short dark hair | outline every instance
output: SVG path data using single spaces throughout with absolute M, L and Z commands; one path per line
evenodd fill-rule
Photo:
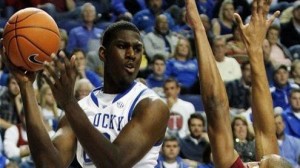
M 128 30 L 136 32 L 139 34 L 140 34 L 140 32 L 138 28 L 132 23 L 125 21 L 119 21 L 117 22 L 116 22 L 107 27 L 108 28 L 104 31 L 102 39 L 102 45 L 106 48 L 108 48 L 113 38 L 115 38 L 116 35 L 119 31 Z
M 71 56 L 75 54 L 75 53 L 82 52 L 85 58 L 86 56 L 86 54 L 83 49 L 77 48 L 76 48 L 72 50 L 71 55 Z
M 188 125 L 190 128 L 191 120 L 194 119 L 199 119 L 203 122 L 202 123 L 204 127 L 206 123 L 204 117 L 199 113 L 194 113 L 192 114 L 191 114 L 189 119 L 188 120 Z
M 165 64 L 166 61 L 163 55 L 159 54 L 155 54 L 152 60 L 152 64 L 154 64 L 156 60 L 160 60 L 164 62 Z
M 290 97 L 291 99 L 292 94 L 296 93 L 300 93 L 300 89 L 292 89 L 290 92 L 289 98 Z
M 163 86 L 164 88 L 167 83 L 171 83 L 174 82 L 178 88 L 179 86 L 180 88 L 180 85 L 178 81 L 174 78 L 170 77 L 171 78 L 167 78 L 164 82 Z
M 179 146 L 179 142 L 178 139 L 174 136 L 166 136 L 163 141 L 162 148 L 164 146 L 166 142 L 171 141 L 176 141 L 178 144 Z

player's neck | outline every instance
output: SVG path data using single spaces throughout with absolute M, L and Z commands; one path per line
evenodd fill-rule
M 103 92 L 106 93 L 111 94 L 115 94 L 122 93 L 128 89 L 131 85 L 132 84 L 114 84 L 106 82 L 104 82 L 103 88 Z

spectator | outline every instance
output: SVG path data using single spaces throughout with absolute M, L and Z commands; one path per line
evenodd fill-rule
M 188 121 L 188 126 L 190 131 L 190 135 L 188 135 L 182 139 L 180 141 L 180 147 L 181 149 L 180 156 L 188 161 L 190 166 L 196 166 L 200 163 L 202 163 L 202 160 L 205 148 L 210 145 L 207 139 L 207 134 L 204 132 L 205 128 L 205 121 L 204 117 L 200 114 L 196 113 L 191 115 Z
M 249 162 L 254 161 L 256 160 L 255 155 L 255 147 L 254 136 L 251 132 L 248 123 L 245 118 L 240 116 L 235 116 L 231 124 L 233 134 L 234 144 L 234 148 L 238 153 L 243 162 Z
M 177 44 L 178 38 L 169 28 L 169 26 L 166 15 L 162 14 L 156 17 L 154 30 L 148 33 L 143 37 L 143 41 L 145 46 L 145 50 L 146 54 L 150 60 L 151 62 L 155 54 L 160 54 L 164 56 L 166 60 L 174 53 L 176 44 Z
M 291 20 L 287 23 L 282 25 L 281 28 L 280 39 L 283 45 L 284 45 L 289 48 L 290 47 L 294 45 L 300 44 L 300 28 L 299 30 L 300 24 L 300 1 L 295 1 L 293 7 L 292 12 L 292 16 Z
M 182 138 L 183 138 L 189 134 L 188 124 L 188 120 L 191 114 L 195 113 L 195 108 L 193 104 L 189 102 L 183 100 L 179 98 L 178 97 L 180 93 L 180 86 L 176 79 L 170 78 L 165 81 L 164 85 L 165 101 L 171 112 L 168 124 L 168 126 L 166 134 L 172 136 L 176 136 Z
M 239 14 L 242 18 L 242 20 L 245 20 L 247 16 L 249 16 L 251 13 L 251 8 L 249 4 L 251 4 L 246 1 L 248 0 L 231 0 L 233 1 L 234 9 L 236 9 L 236 12 L 239 13 Z M 218 18 L 220 11 L 219 13 L 222 3 L 226 0 L 220 0 L 216 1 L 216 2 L 214 6 L 213 13 L 213 18 Z
M 300 85 L 300 60 L 294 60 L 292 63 L 291 70 L 291 74 L 290 72 L 291 76 L 291 80 L 292 80 L 291 82 L 298 85 L 299 87 Z
M 300 90 L 298 89 L 293 89 L 290 94 L 289 99 L 290 104 L 290 108 L 286 109 L 283 113 L 283 115 L 282 115 L 285 122 L 285 133 L 292 136 L 299 138 L 300 138 L 300 99 Z
M 158 159 L 158 164 L 154 167 L 157 168 L 188 168 L 188 166 L 182 159 L 179 155 L 180 148 L 178 140 L 177 141 L 176 137 L 166 137 L 162 145 L 162 150 L 160 155 Z
M 6 86 L 0 88 L 0 129 L 1 135 L 3 138 L 4 134 L 4 131 L 8 128 L 15 124 L 21 123 L 20 122 L 20 120 L 19 115 L 21 111 L 22 107 L 22 103 L 19 86 L 17 82 L 13 76 L 9 74 L 8 81 L 6 85 Z
M 174 30 L 175 26 L 175 24 L 174 20 L 171 15 L 163 10 L 162 6 L 163 4 L 163 0 L 145 0 L 148 8 L 140 11 L 136 13 L 133 17 L 133 22 L 139 29 L 141 31 L 145 33 L 152 32 L 155 24 L 154 22 L 156 17 L 157 16 L 161 14 L 164 14 L 167 18 L 168 23 L 171 30 Z
M 279 147 L 280 152 L 280 156 L 281 156 L 288 160 L 293 166 L 294 167 L 300 166 L 300 164 L 298 164 L 300 155 L 300 139 L 285 134 L 284 130 L 285 128 L 285 124 L 282 118 L 281 114 L 275 114 L 274 119 L 275 117 L 276 133 L 277 139 Z M 298 130 L 300 128 L 299 126 Z
M 212 27 L 214 35 L 216 36 L 220 36 L 221 35 L 225 38 L 227 39 L 231 37 L 233 32 L 232 29 L 234 22 L 234 11 L 235 11 L 233 3 L 231 0 L 224 0 L 222 3 L 219 13 L 218 18 L 213 19 L 212 22 L 213 27 Z
M 39 103 L 41 110 L 42 115 L 44 120 L 46 123 L 46 125 L 49 125 L 51 129 L 52 130 L 56 130 L 61 114 L 62 116 L 63 111 L 57 107 L 57 105 L 56 100 L 55 100 L 50 87 L 48 84 L 44 84 L 41 88 L 39 92 Z
M 230 110 L 234 115 L 239 114 L 246 111 L 250 106 L 250 97 L 251 77 L 251 71 L 250 62 L 248 61 L 243 63 L 242 62 L 241 68 L 242 72 L 242 76 L 241 79 L 238 79 L 227 83 L 226 85 L 226 89 L 229 102 Z
M 86 64 L 86 56 L 83 50 L 79 49 L 75 49 L 71 55 L 76 55 L 76 61 L 75 63 L 79 74 L 79 78 L 86 78 L 92 83 L 94 87 L 98 87 L 102 84 L 102 80 L 99 76 L 99 75 L 94 72 L 94 71 L 87 69 Z
M 68 41 L 68 35 L 66 30 L 64 29 L 59 28 L 61 29 L 59 29 L 60 35 L 60 43 L 59 50 L 64 52 L 65 55 L 68 56 L 68 53 L 66 53 L 66 48 Z
M 279 44 L 280 30 L 279 26 L 273 25 L 271 26 L 270 26 L 266 36 L 270 44 L 271 48 L 270 59 L 273 65 L 276 66 L 283 64 L 289 67 L 291 64 L 292 57 L 290 53 L 287 48 L 280 43 Z
M 4 141 L 3 140 L 5 154 L 11 161 L 15 162 L 20 165 L 19 166 L 23 165 L 27 165 L 33 167 L 34 165 L 33 161 L 30 159 L 29 154 L 30 156 L 30 151 L 27 140 L 27 135 L 25 121 L 25 115 L 23 111 L 20 115 L 21 121 L 21 123 L 12 126 L 8 128 L 5 132 Z
M 288 81 L 289 75 L 288 69 L 286 65 L 281 65 L 275 69 L 274 74 L 274 86 L 271 87 L 270 90 L 272 96 L 273 102 L 273 107 L 281 107 L 284 111 L 287 107 L 288 109 L 289 103 L 288 98 L 290 94 L 290 91 L 294 88 L 299 88 L 299 86 Z
M 87 79 L 83 79 L 85 78 L 77 80 L 74 87 L 75 97 L 78 100 L 80 100 L 88 95 L 89 95 L 89 94 L 93 89 L 94 88 L 91 82 Z
M 271 49 L 269 41 L 266 38 L 263 42 L 263 51 L 264 61 L 267 77 L 268 81 L 270 86 L 273 86 L 273 81 L 274 67 L 272 63 L 271 64 L 270 55 Z
M 163 87 L 164 83 L 167 78 L 166 74 L 165 76 L 166 66 L 166 62 L 163 56 L 158 54 L 154 56 L 153 61 L 153 72 L 147 77 L 146 82 L 147 86 L 152 89 L 161 96 L 163 95 Z
M 181 94 L 192 93 L 193 93 L 193 87 L 196 83 L 198 79 L 198 70 L 197 61 L 193 56 L 190 43 L 188 39 L 184 38 L 180 38 L 176 46 L 175 52 L 173 58 L 172 58 L 167 61 L 166 68 L 166 74 L 168 77 L 172 77 L 174 78 L 180 83 L 181 87 Z
M 242 75 L 241 73 L 241 69 L 239 63 L 233 58 L 227 57 L 225 56 L 226 48 L 226 43 L 224 38 L 222 37 L 216 37 L 213 42 L 212 47 L 213 52 L 214 54 L 218 69 L 222 79 L 225 83 L 228 82 L 238 79 L 240 79 Z
M 85 52 L 94 51 L 98 49 L 100 44 L 99 43 L 100 37 L 101 39 L 101 34 L 103 30 L 96 27 L 95 28 L 94 22 L 96 18 L 96 10 L 94 5 L 90 3 L 85 3 L 82 7 L 82 15 L 84 24 L 81 26 L 73 28 L 69 33 L 69 38 L 66 50 L 69 54 L 70 53 L 76 48 L 80 48 Z

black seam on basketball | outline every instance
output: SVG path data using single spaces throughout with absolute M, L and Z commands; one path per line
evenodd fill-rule
M 22 37 L 28 41 L 38 49 L 42 52 L 49 57 L 50 57 L 51 52 L 50 54 L 49 54 L 44 51 L 44 50 L 39 47 L 32 41 L 25 36 L 21 35 L 15 35 L 18 37 Z
M 19 22 L 23 21 L 33 15 L 37 13 L 42 12 L 43 11 L 37 11 L 33 13 L 32 13 L 21 20 L 18 21 L 16 18 L 16 22 L 14 22 L 11 24 L 15 24 Z M 18 16 L 17 15 L 17 17 L 18 17 Z M 10 23 L 10 22 L 9 21 L 9 23 Z
M 23 55 L 20 49 L 18 41 L 18 36 L 16 34 L 17 34 L 17 30 L 15 29 L 15 36 L 14 36 L 16 39 L 16 43 L 17 47 L 22 59 L 27 66 L 28 67 L 31 69 L 33 68 L 29 65 L 31 64 L 28 64 L 24 57 L 23 56 Z M 17 22 L 18 19 L 18 15 L 16 20 Z M 17 26 L 17 24 L 15 24 L 15 28 Z
M 19 29 L 34 28 L 38 28 L 51 31 L 52 32 L 58 36 L 60 39 L 60 35 L 56 32 L 51 29 L 45 27 L 33 26 L 22 26 L 24 27 L 19 27 L 9 31 L 4 34 L 3 37 L 10 32 L 14 31 L 15 29 Z

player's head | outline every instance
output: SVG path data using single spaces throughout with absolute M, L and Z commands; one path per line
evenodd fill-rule
M 99 50 L 99 55 L 100 59 L 104 62 L 104 72 L 105 80 L 110 80 L 115 83 L 121 83 L 125 85 L 131 84 L 136 77 L 140 67 L 141 59 L 143 52 L 143 45 L 139 30 L 136 26 L 129 22 L 124 21 L 120 21 L 110 25 L 105 31 L 103 35 L 102 44 Z

